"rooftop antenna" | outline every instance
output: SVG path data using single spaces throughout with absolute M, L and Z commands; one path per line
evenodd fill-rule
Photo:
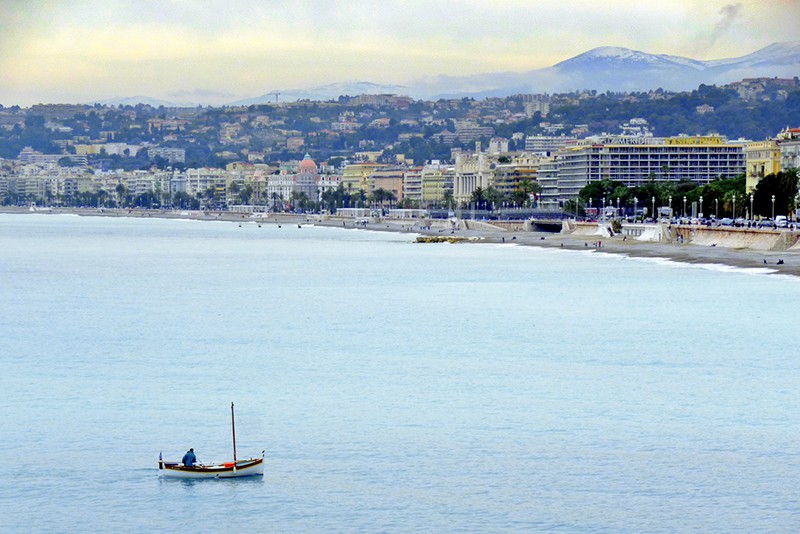
M 274 95 L 275 97 L 275 102 L 277 106 L 279 104 L 278 99 L 281 93 L 279 92 L 271 92 L 270 95 Z

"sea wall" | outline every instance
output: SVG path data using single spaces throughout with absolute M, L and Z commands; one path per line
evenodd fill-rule
M 716 246 L 735 249 L 745 249 L 767 251 L 779 251 L 791 249 L 796 250 L 800 233 L 790 230 L 780 230 L 763 229 L 711 227 L 682 225 L 669 227 L 668 232 L 673 240 L 700 246 Z
M 575 236 L 585 236 L 608 237 L 613 235 L 609 224 L 597 223 L 590 223 L 566 221 L 561 232 L 570 233 Z

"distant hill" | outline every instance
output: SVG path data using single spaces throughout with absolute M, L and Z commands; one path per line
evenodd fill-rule
M 357 82 L 347 82 L 322 85 L 306 89 L 278 90 L 253 98 L 240 100 L 231 103 L 230 105 L 246 105 L 269 104 L 277 102 L 291 102 L 301 100 L 324 101 L 335 100 L 342 96 L 356 96 L 364 94 L 407 94 L 409 87 L 397 85 L 384 85 L 370 82 L 361 81 Z
M 106 106 L 135 106 L 138 104 L 143 104 L 152 106 L 157 108 L 161 106 L 168 107 L 178 107 L 184 105 L 173 102 L 145 96 L 134 96 L 132 97 L 121 97 L 102 100 L 97 100 L 87 103 L 90 105 L 98 104 Z

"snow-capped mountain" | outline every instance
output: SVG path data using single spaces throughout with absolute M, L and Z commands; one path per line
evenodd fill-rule
M 800 75 L 800 41 L 776 43 L 742 57 L 705 61 L 684 57 L 650 53 L 619 47 L 598 47 L 547 68 L 523 72 L 497 72 L 466 76 L 437 75 L 420 78 L 403 85 L 391 85 L 362 81 L 327 84 L 305 89 L 278 89 L 257 97 L 231 102 L 227 105 L 248 105 L 303 100 L 324 101 L 338 99 L 339 95 L 354 96 L 364 94 L 400 94 L 422 99 L 505 96 L 522 93 L 554 93 L 588 89 L 600 91 L 645 91 L 659 88 L 676 91 L 692 90 L 703 84 L 723 85 L 746 78 L 761 77 L 793 78 Z M 176 98 L 177 103 L 145 97 L 119 98 L 101 101 L 108 104 L 132 104 L 143 102 L 156 106 L 212 104 L 218 105 L 225 101 L 222 93 L 214 93 L 213 103 L 202 91 L 196 90 L 190 94 L 175 94 L 187 98 Z
M 502 96 L 519 93 L 563 92 L 586 89 L 602 91 L 643 91 L 660 88 L 677 91 L 694 89 L 701 84 L 722 85 L 749 77 L 794 77 L 800 75 L 800 41 L 773 44 L 746 56 L 718 60 L 704 61 L 683 57 L 649 53 L 618 47 L 604 47 L 596 48 L 547 68 L 521 73 L 499 73 L 453 78 L 424 78 L 408 85 L 436 95 L 436 86 L 440 88 L 439 95 L 450 97 L 467 96 L 481 97 Z M 440 86 L 440 81 L 446 81 L 449 87 Z M 483 85 L 483 89 L 475 90 L 478 85 Z

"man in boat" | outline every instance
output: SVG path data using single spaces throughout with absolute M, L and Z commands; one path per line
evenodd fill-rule
M 182 463 L 187 467 L 193 467 L 197 459 L 193 451 L 193 448 L 190 448 L 187 452 L 182 459 Z

